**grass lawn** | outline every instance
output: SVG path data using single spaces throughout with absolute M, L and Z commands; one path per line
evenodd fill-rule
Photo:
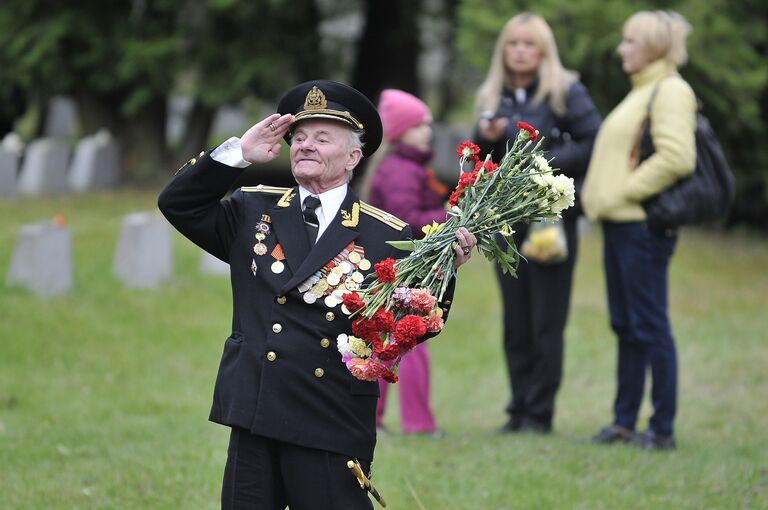
M 509 396 L 500 345 L 500 305 L 491 265 L 476 257 L 462 272 L 451 317 L 442 335 L 430 342 L 433 366 L 433 402 L 444 439 L 399 435 L 396 397 L 391 401 L 386 420 L 391 433 L 380 437 L 374 468 L 376 485 L 394 509 L 766 509 L 768 500 L 768 240 L 741 233 L 683 232 L 671 269 L 671 307 L 680 360 L 678 451 L 649 453 L 622 446 L 600 448 L 587 439 L 609 420 L 614 389 L 615 341 L 609 330 L 600 262 L 600 234 L 595 228 L 582 239 L 567 337 L 565 375 L 559 399 L 555 433 L 548 437 L 531 436 L 497 437 L 491 432 L 504 421 L 503 407 Z M 230 295 L 228 279 L 198 274 L 199 250 L 177 235 L 175 243 L 175 279 L 157 290 L 126 290 L 110 273 L 122 214 L 155 208 L 155 192 L 126 192 L 78 197 L 0 202 L 0 269 L 7 271 L 17 230 L 22 224 L 65 212 L 74 235 L 75 289 L 66 297 L 42 300 L 16 288 L 0 288 L 0 509 L 218 509 L 218 496 L 229 430 L 206 421 L 222 344 L 229 334 Z M 650 411 L 646 403 L 640 423 L 643 429 Z

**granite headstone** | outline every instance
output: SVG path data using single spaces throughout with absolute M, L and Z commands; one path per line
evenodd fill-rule
M 65 226 L 46 221 L 23 225 L 17 235 L 9 271 L 6 278 L 6 285 L 21 285 L 37 295 L 48 297 L 67 293 L 71 290 L 73 283 L 73 273 L 71 249 L 71 235 L 69 229 Z
M 137 212 L 125 216 L 122 220 L 119 238 L 113 260 L 113 274 L 127 286 L 132 287 L 144 288 L 155 287 L 171 277 L 173 269 L 172 248 L 169 224 L 163 217 L 156 213 L 144 212 Z
M 29 145 L 24 160 L 18 182 L 18 192 L 23 195 L 32 196 L 51 195 L 62 194 L 68 191 L 67 171 L 70 155 L 70 150 L 63 142 L 55 139 L 41 139 L 33 142 Z
M 70 169 L 68 177 L 70 189 L 80 192 L 108 189 L 114 188 L 118 181 L 120 172 L 120 157 L 118 145 L 106 130 L 85 138 L 78 143 Z

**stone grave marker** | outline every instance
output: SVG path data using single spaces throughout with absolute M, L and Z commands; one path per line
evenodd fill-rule
M 136 212 L 123 217 L 118 241 L 113 260 L 113 274 L 128 287 L 147 288 L 155 287 L 171 277 L 173 269 L 172 248 L 169 224 L 163 217 L 156 213 L 144 212 Z
M 101 131 L 95 135 L 84 138 L 78 143 L 68 176 L 69 185 L 72 190 L 82 192 L 115 188 L 118 181 L 120 172 L 120 159 L 119 148 L 117 144 L 107 131 Z
M 11 198 L 15 196 L 17 191 L 17 176 L 19 157 L 16 153 L 7 150 L 0 145 L 0 198 Z
M 65 226 L 46 221 L 23 225 L 17 235 L 9 271 L 6 278 L 6 285 L 20 285 L 38 295 L 46 297 L 64 294 L 71 290 L 73 283 L 73 274 L 71 248 L 71 235 L 69 229 Z
M 65 193 L 68 189 L 67 171 L 70 155 L 70 150 L 63 142 L 53 139 L 40 139 L 31 143 L 27 150 L 19 177 L 17 190 L 20 194 L 31 196 L 52 195 Z
M 48 104 L 48 111 L 45 121 L 44 130 L 45 136 L 59 138 L 69 138 L 76 135 L 78 120 L 78 112 L 76 103 L 71 97 L 60 95 L 51 98 Z

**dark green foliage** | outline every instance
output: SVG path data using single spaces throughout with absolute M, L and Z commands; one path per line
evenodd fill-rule
M 195 102 L 187 135 L 183 139 L 183 151 L 188 153 L 190 144 L 197 149 L 203 145 L 216 107 L 237 102 L 251 95 L 270 101 L 290 84 L 322 74 L 324 68 L 316 26 L 319 17 L 313 0 L 156 0 L 113 2 L 90 0 L 67 2 L 52 0 L 5 0 L 0 8 L 0 101 L 11 96 L 18 86 L 43 102 L 52 94 L 69 94 L 78 101 L 85 135 L 105 125 L 119 138 L 126 154 L 126 163 L 134 178 L 145 180 L 180 158 L 166 148 L 163 130 L 167 98 L 172 91 L 180 89 L 191 96 Z

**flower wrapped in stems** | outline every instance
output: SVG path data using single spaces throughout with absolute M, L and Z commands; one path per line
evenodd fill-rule
M 448 219 L 442 224 L 434 224 L 424 227 L 425 237 L 419 240 L 390 242 L 394 247 L 411 252 L 407 257 L 398 260 L 388 259 L 376 265 L 375 275 L 369 275 L 367 285 L 353 297 L 345 296 L 345 307 L 353 317 L 353 336 L 340 335 L 339 346 L 342 358 L 356 377 L 371 380 L 381 378 L 393 382 L 397 380 L 396 369 L 400 359 L 426 332 L 437 333 L 442 327 L 442 313 L 436 302 L 441 300 L 456 272 L 454 247 L 456 232 L 462 226 L 477 237 L 477 249 L 489 260 L 498 262 L 504 272 L 515 274 L 520 255 L 512 239 L 512 224 L 558 218 L 563 210 L 573 205 L 575 189 L 572 179 L 561 174 L 555 175 L 541 149 L 542 140 L 534 128 L 526 123 L 518 123 L 518 135 L 497 166 L 488 157 L 483 161 L 476 161 L 471 172 L 464 172 L 464 165 L 477 159 L 478 149 L 468 141 L 461 144 L 457 150 L 461 171 L 459 181 L 449 200 Z M 497 241 L 497 233 L 506 239 L 506 247 L 502 248 Z

